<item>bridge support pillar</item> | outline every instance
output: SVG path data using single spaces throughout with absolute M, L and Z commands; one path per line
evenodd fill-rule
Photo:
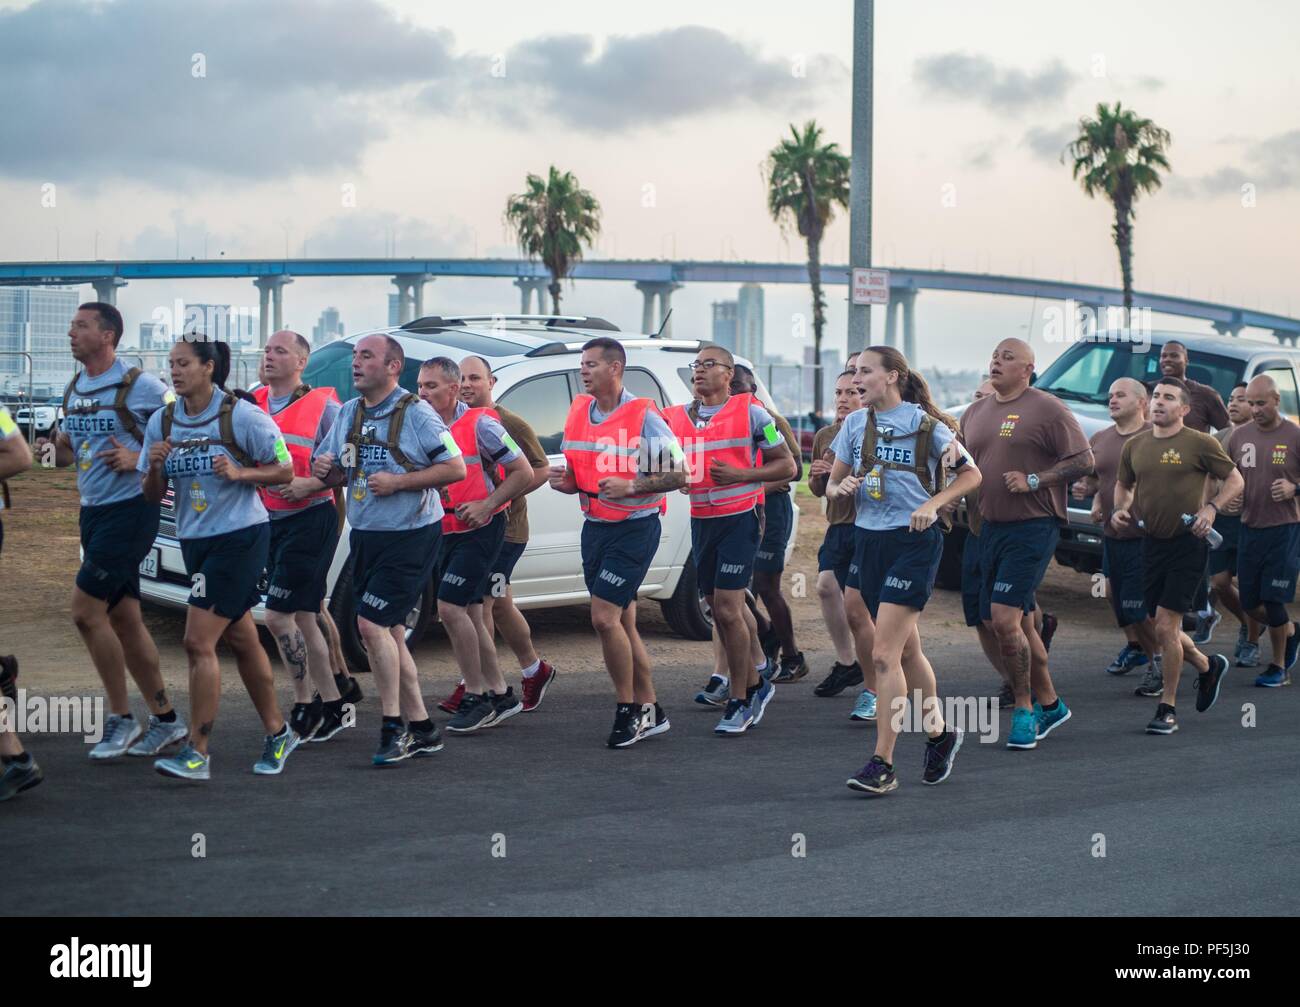
M 1279 329 L 1273 331 L 1273 334 L 1280 344 L 1284 344 L 1288 342 L 1294 347 L 1300 342 L 1300 330 L 1283 330 Z
M 1239 336 L 1241 331 L 1245 326 L 1241 323 L 1235 320 L 1230 322 L 1213 322 L 1213 328 L 1218 334 L 1230 336 L 1235 338 Z
M 899 303 L 901 308 L 903 329 L 903 352 L 908 361 L 910 366 L 917 366 L 917 355 L 915 325 L 915 305 L 918 292 L 914 289 L 907 289 L 900 292 Z
M 127 280 L 115 276 L 93 280 L 92 284 L 96 294 L 96 300 L 101 303 L 116 304 L 116 292 L 118 288 L 127 285 Z
M 671 308 L 671 297 L 674 290 L 680 289 L 682 285 L 673 281 L 637 281 L 635 287 L 643 294 L 642 333 L 654 334 L 663 324 Z M 671 338 L 671 320 L 662 332 L 664 338 Z M 654 308 L 656 297 L 658 301 L 658 312 L 656 318 Z
M 399 291 L 399 323 L 404 324 L 423 316 L 424 312 L 424 286 L 435 278 L 431 275 L 424 272 L 419 274 L 400 274 L 394 277 L 392 281 Z
M 546 299 L 549 280 L 545 278 L 521 277 L 514 281 L 514 285 L 521 290 L 521 314 L 547 314 Z M 535 313 L 530 306 L 535 293 L 537 306 Z
M 283 326 L 283 287 L 294 281 L 292 277 L 280 274 L 260 277 L 253 282 L 259 291 L 259 347 L 265 347 L 270 332 L 282 330 Z M 268 299 L 271 303 L 268 313 Z

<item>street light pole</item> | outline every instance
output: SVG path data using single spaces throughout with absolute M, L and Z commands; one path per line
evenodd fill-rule
M 851 162 L 850 177 L 850 267 L 871 267 L 871 228 L 873 61 L 874 0 L 854 0 Z M 871 306 L 852 304 L 852 290 L 850 273 L 847 349 L 849 354 L 870 344 Z

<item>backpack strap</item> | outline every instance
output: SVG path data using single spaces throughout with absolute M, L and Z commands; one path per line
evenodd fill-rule
M 143 434 L 134 416 L 128 408 L 126 402 L 131 388 L 142 372 L 140 367 L 132 367 L 124 374 L 123 379 L 117 386 L 117 393 L 114 408 L 116 412 L 119 425 L 123 431 L 139 442 L 143 443 Z
M 162 411 L 161 428 L 162 439 L 167 441 L 170 437 L 174 418 L 174 413 L 176 406 L 176 401 L 174 400 L 165 404 Z
M 414 394 L 407 392 L 398 401 L 395 405 L 389 421 L 386 447 L 392 459 L 409 473 L 418 470 L 419 466 L 410 461 L 401 450 L 399 446 L 400 437 L 406 411 L 418 399 Z
M 65 388 L 63 396 L 62 407 L 64 416 L 67 417 L 71 397 L 75 387 L 80 377 L 82 372 L 78 371 L 74 375 L 72 379 Z
M 236 441 L 233 428 L 233 413 L 237 400 L 236 396 L 227 394 L 220 405 L 218 415 L 218 422 L 221 444 L 232 456 L 238 464 L 244 467 L 255 467 L 258 463 L 240 447 Z
M 291 405 L 312 391 L 312 386 L 304 383 L 298 386 L 291 395 L 290 399 L 286 406 Z

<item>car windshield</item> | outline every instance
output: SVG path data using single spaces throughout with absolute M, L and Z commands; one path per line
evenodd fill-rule
M 1159 361 L 1160 345 L 1153 342 L 1148 349 L 1129 343 L 1094 343 L 1076 343 L 1048 367 L 1035 383 L 1035 387 L 1048 391 L 1065 400 L 1103 404 L 1108 401 L 1110 385 L 1119 377 L 1132 377 L 1144 383 L 1153 382 L 1161 376 Z M 1215 387 L 1225 402 L 1244 371 L 1245 361 L 1190 349 L 1187 376 L 1193 380 Z

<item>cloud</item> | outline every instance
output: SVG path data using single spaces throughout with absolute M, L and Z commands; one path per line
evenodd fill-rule
M 1169 187 L 1171 194 L 1184 198 L 1213 197 L 1229 194 L 1240 195 L 1243 184 L 1251 184 L 1261 191 L 1300 189 L 1300 128 L 1252 143 L 1246 148 L 1239 164 L 1222 166 L 1207 175 L 1172 179 Z
M 1035 157 L 1045 161 L 1059 162 L 1065 147 L 1077 136 L 1078 127 L 1071 122 L 1055 127 L 1034 126 L 1027 130 L 1022 138 L 1021 145 L 1027 147 Z
M 435 257 L 468 255 L 472 252 L 473 234 L 461 221 L 448 219 L 437 222 L 388 212 L 373 212 L 349 211 L 316 225 L 304 236 L 310 257 L 380 257 L 390 254 L 405 257 Z
M 999 113 L 1014 113 L 1029 107 L 1054 101 L 1064 96 L 1078 76 L 1067 69 L 1059 59 L 1048 62 L 1035 72 L 1027 72 L 1018 68 L 1000 68 L 988 57 L 960 52 L 949 52 L 918 58 L 914 63 L 913 76 L 924 92 L 935 97 L 978 102 Z

